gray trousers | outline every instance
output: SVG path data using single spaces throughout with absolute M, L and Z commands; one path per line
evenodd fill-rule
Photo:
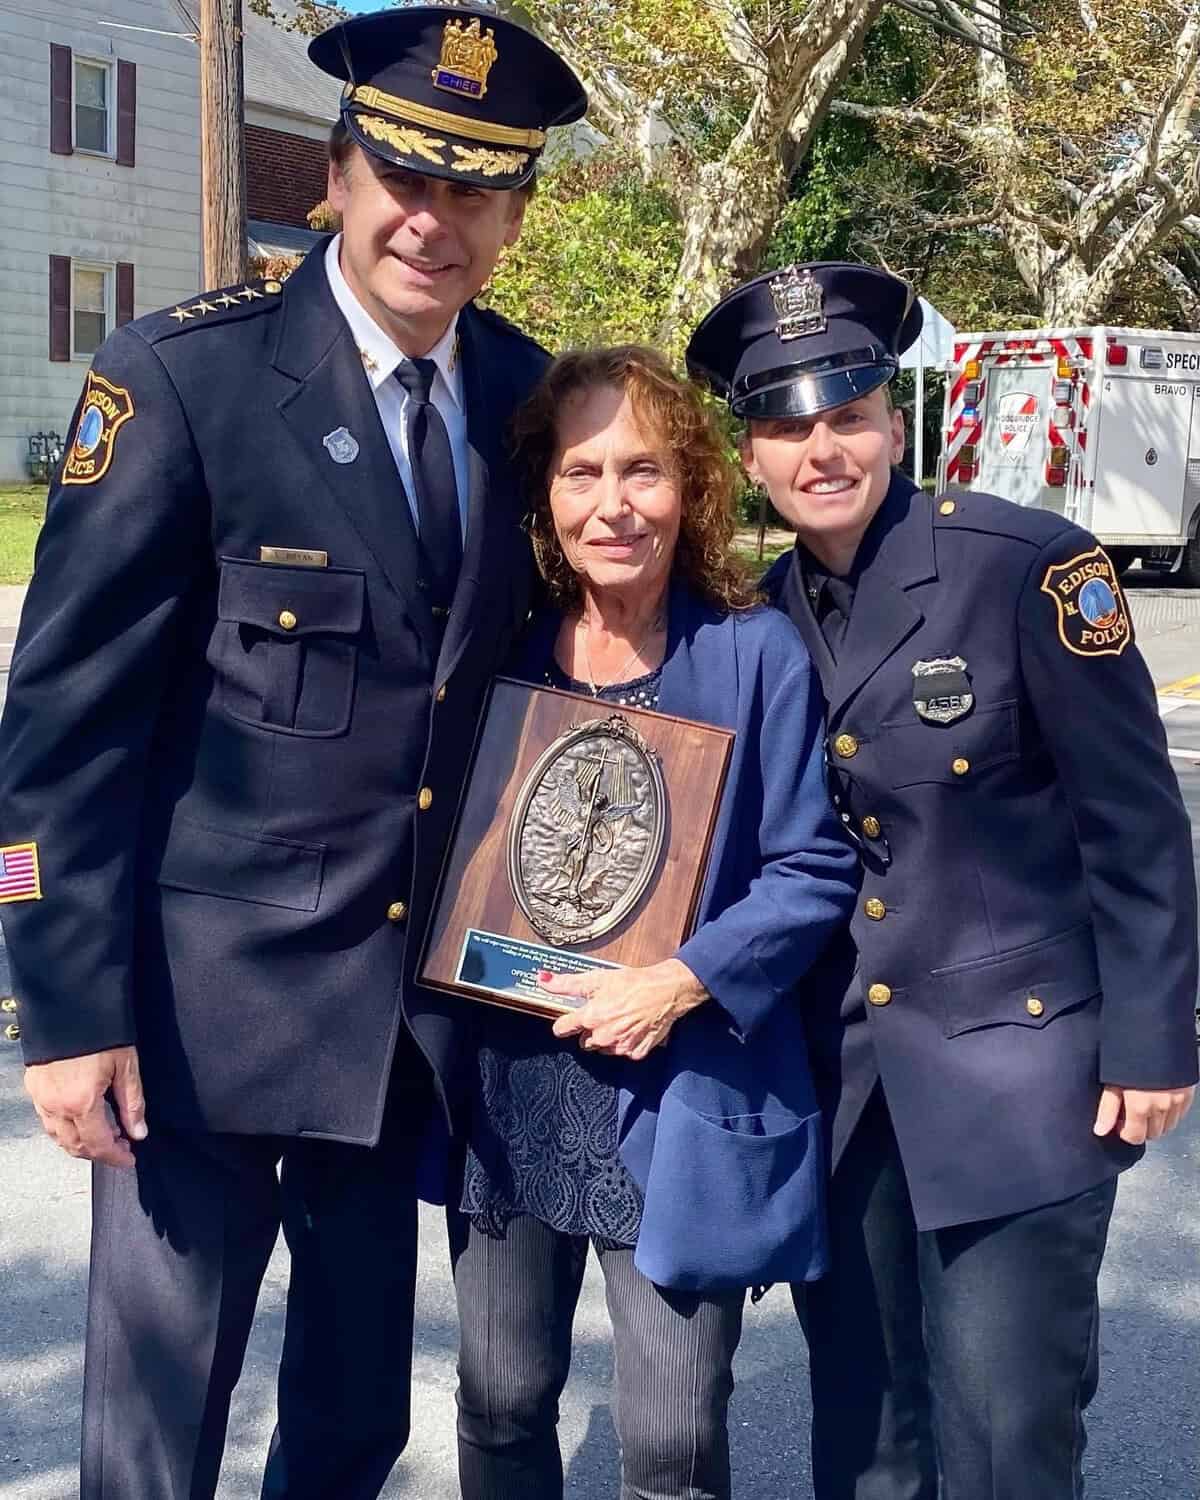
M 580 1293 L 589 1239 L 561 1233 L 523 1214 L 511 1221 L 503 1238 L 493 1238 L 461 1220 L 452 1223 L 451 1234 L 460 1327 L 458 1430 L 460 1481 L 464 1500 L 556 1500 L 563 1495 L 563 1471 L 557 1435 L 558 1402 L 569 1372 L 573 1320 Z M 632 1249 L 597 1248 L 614 1336 L 616 1379 L 615 1419 L 622 1459 L 621 1500 L 730 1500 L 727 1410 L 733 1387 L 732 1362 L 741 1333 L 744 1291 L 703 1296 L 660 1289 L 634 1268 Z

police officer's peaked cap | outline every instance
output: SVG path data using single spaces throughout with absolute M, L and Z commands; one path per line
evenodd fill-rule
M 727 400 L 735 414 L 748 419 L 810 416 L 848 402 L 891 380 L 899 368 L 899 355 L 917 340 L 922 322 L 921 306 L 908 283 L 887 273 L 857 264 L 824 262 L 792 265 L 760 276 L 734 290 L 707 315 L 691 337 L 686 354 L 689 372 Z
M 529 31 L 485 8 L 452 5 L 417 5 L 364 15 L 335 25 L 311 41 L 308 55 L 322 70 L 345 81 L 340 115 L 362 149 L 387 161 L 432 176 L 491 189 L 507 189 L 527 183 L 545 145 L 548 127 L 575 122 L 586 112 L 587 97 L 576 75 L 552 49 Z

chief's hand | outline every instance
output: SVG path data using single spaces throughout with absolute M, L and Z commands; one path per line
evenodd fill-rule
M 553 1031 L 560 1038 L 580 1035 L 580 1047 L 640 1061 L 665 1040 L 675 1020 L 709 999 L 708 992 L 682 960 L 670 959 L 647 967 L 590 971 L 584 974 L 556 976 L 543 972 L 539 977 L 540 988 L 552 995 L 586 996 L 586 1003 L 555 1021 Z
M 88 1055 L 27 1066 L 24 1083 L 46 1132 L 71 1156 L 104 1163 L 114 1167 L 132 1167 L 135 1159 L 129 1142 L 144 1140 L 148 1133 L 144 1118 L 145 1109 L 136 1048 L 127 1046 Z M 110 1088 L 115 1100 L 121 1128 L 117 1128 L 104 1098 Z
M 1177 1126 L 1191 1107 L 1195 1093 L 1195 1087 L 1167 1090 L 1141 1090 L 1104 1085 L 1093 1129 L 1097 1136 L 1107 1135 L 1119 1126 L 1118 1136 L 1127 1143 L 1139 1145 L 1162 1137 Z

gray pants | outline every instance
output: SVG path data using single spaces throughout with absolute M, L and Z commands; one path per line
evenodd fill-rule
M 556 1500 L 563 1495 L 563 1472 L 557 1436 L 558 1402 L 569 1372 L 573 1320 L 581 1288 L 589 1240 L 558 1232 L 524 1214 L 511 1221 L 503 1239 L 492 1238 L 460 1220 L 451 1233 L 461 1333 L 458 1402 L 459 1469 L 463 1500 Z M 660 1289 L 634 1268 L 632 1249 L 597 1248 L 614 1335 L 616 1375 L 616 1426 L 622 1454 L 621 1500 L 730 1500 L 727 1410 L 733 1387 L 731 1364 L 741 1334 L 743 1291 L 703 1296 Z

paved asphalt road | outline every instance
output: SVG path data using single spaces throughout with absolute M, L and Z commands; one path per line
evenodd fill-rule
M 1196 1500 L 1200 1491 L 1200 1211 L 1196 1167 L 1200 1152 L 1200 1108 L 1175 1135 L 1123 1179 L 1103 1279 L 1102 1385 L 1091 1414 L 1087 1468 L 1090 1500 Z M 3 1269 L 0 1349 L 0 1500 L 66 1500 L 74 1494 L 88 1224 L 87 1169 L 58 1153 L 39 1135 L 23 1095 L 16 1048 L 0 1048 L 0 1265 Z M 810 1494 L 806 1445 L 808 1410 L 806 1357 L 786 1295 L 778 1288 L 748 1313 L 731 1415 L 737 1500 L 802 1500 Z M 385 1492 L 386 1499 L 455 1500 L 453 1417 L 455 1323 L 441 1220 L 432 1210 L 422 1220 L 423 1269 L 418 1294 L 414 1437 Z M 586 1279 L 577 1328 L 575 1369 L 564 1401 L 561 1427 L 569 1495 L 575 1500 L 616 1500 L 615 1440 L 609 1406 L 612 1374 L 600 1280 L 593 1263 Z M 287 1257 L 279 1250 L 271 1266 L 245 1371 L 235 1401 L 220 1500 L 252 1500 L 272 1420 L 272 1376 L 282 1330 Z M 1200 673 L 1200 595 L 1141 579 L 1130 590 L 1141 639 L 1160 687 Z M 1164 703 L 1168 735 L 1195 826 L 1200 830 L 1200 686 L 1188 686 Z

